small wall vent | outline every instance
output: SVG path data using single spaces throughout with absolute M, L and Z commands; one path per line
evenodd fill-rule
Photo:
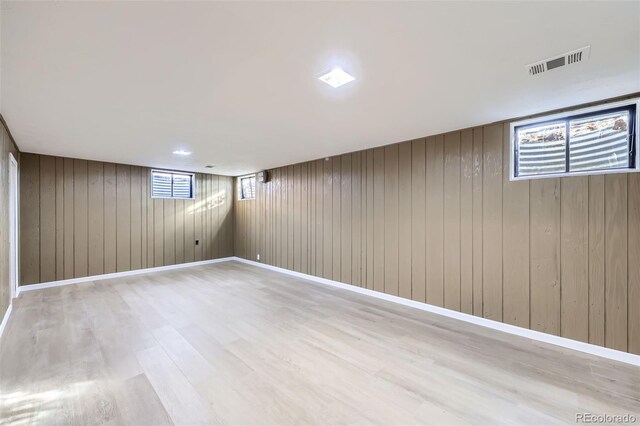
M 554 57 L 526 65 L 526 67 L 530 76 L 538 75 L 553 69 L 562 67 L 566 65 L 570 65 L 588 60 L 590 53 L 590 45 L 582 48 Z

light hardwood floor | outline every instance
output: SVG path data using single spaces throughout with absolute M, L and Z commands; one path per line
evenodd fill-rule
M 575 424 L 576 413 L 635 414 L 640 422 L 640 369 L 634 367 L 483 328 L 414 309 L 235 262 L 217 264 L 27 292 L 19 297 L 0 344 L 1 423 L 12 424 L 329 424 Z

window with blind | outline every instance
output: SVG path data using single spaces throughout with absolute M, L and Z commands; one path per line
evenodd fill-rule
M 164 198 L 187 199 L 191 199 L 195 198 L 194 185 L 195 187 L 195 179 L 193 174 L 179 172 L 152 170 L 151 174 L 152 188 L 152 198 Z
M 239 199 L 242 200 L 255 199 L 256 189 L 256 175 L 251 175 L 247 176 L 239 177 Z
M 563 115 L 556 115 L 515 123 L 511 125 L 512 159 L 511 176 L 512 180 L 573 175 L 638 171 L 638 160 L 636 155 L 638 143 L 637 127 L 638 123 L 637 110 L 638 100 L 628 102 L 581 110 Z

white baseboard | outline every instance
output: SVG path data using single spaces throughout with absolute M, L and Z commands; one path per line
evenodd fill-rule
M 12 311 L 12 303 L 10 303 L 5 313 L 1 323 L 0 324 L 0 339 L 2 336 L 4 331 L 10 315 Z
M 48 282 L 35 284 L 23 285 L 18 287 L 18 295 L 24 292 L 47 288 L 94 281 L 151 273 L 198 266 L 229 261 L 235 259 L 232 257 L 227 257 L 225 258 L 221 258 L 203 261 L 191 262 L 165 266 L 141 269 L 112 273 L 62 280 Z
M 232 260 L 256 266 L 318 283 L 335 287 L 392 302 L 474 324 L 504 332 L 574 350 L 633 365 L 640 366 L 640 356 L 616 350 L 574 340 L 541 332 L 471 315 L 432 305 L 403 298 L 331 280 L 289 270 L 233 256 Z

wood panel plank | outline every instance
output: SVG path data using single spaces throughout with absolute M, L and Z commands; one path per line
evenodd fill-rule
M 628 283 L 628 351 L 635 354 L 640 354 L 640 247 L 640 174 L 636 173 L 628 174 Z
M 411 267 L 412 293 L 412 299 L 421 302 L 426 302 L 426 150 L 425 139 L 419 139 L 412 142 L 412 161 L 411 170 L 412 174 L 411 185 L 412 196 L 411 201 L 412 258 Z
M 384 292 L 385 284 L 385 231 L 384 227 L 385 199 L 385 148 L 375 148 L 373 151 L 373 191 L 372 195 L 373 201 L 373 230 L 372 234 L 373 244 L 373 253 L 372 257 L 373 269 L 373 289 L 376 291 Z
M 202 177 L 204 185 L 205 203 L 203 213 L 203 260 L 208 260 L 212 258 L 212 210 L 213 206 L 212 193 L 211 176 L 205 173 Z M 247 249 L 243 240 L 243 249 Z M 244 232 L 245 227 L 243 227 L 243 236 Z
M 333 246 L 333 230 L 332 226 L 333 216 L 333 190 L 332 186 L 333 178 L 333 158 L 327 158 L 324 163 L 323 172 L 323 196 L 322 200 L 323 214 L 323 256 L 322 277 L 332 279 L 333 271 L 333 256 L 332 252 Z
M 310 163 L 302 163 L 299 170 L 300 176 L 300 181 L 299 190 L 297 193 L 297 197 L 299 197 L 300 209 L 300 226 L 299 224 L 300 239 L 299 243 L 300 247 L 298 253 L 300 257 L 300 271 L 309 274 L 309 248 L 310 250 L 309 237 L 310 224 L 309 217 L 309 167 Z
M 461 132 L 461 161 L 460 184 L 460 277 L 461 299 L 461 311 L 468 314 L 473 314 L 473 132 L 470 128 Z
M 40 196 L 39 205 L 40 211 L 39 215 L 40 225 L 39 227 L 40 231 L 40 280 L 43 282 L 56 281 L 56 230 L 55 226 L 56 222 L 56 183 L 55 179 L 56 173 L 56 164 L 55 157 L 47 156 L 39 156 L 40 163 L 39 178 L 39 184 Z
M 220 176 L 220 181 L 220 205 L 221 212 L 220 223 L 221 239 L 220 239 L 222 246 L 220 249 L 220 253 L 222 257 L 226 257 L 233 256 L 233 228 L 233 217 L 231 212 L 233 212 L 233 196 L 229 194 L 229 190 L 233 190 L 233 178 Z M 264 224 L 262 229 L 264 232 Z
M 269 199 L 268 190 L 269 192 L 269 182 L 265 183 L 258 183 L 257 194 L 259 201 L 260 208 L 258 212 L 259 216 L 258 222 L 261 229 L 259 231 L 260 235 L 259 240 L 259 252 L 257 253 L 260 257 L 260 259 L 253 259 L 263 263 L 267 263 L 268 251 L 269 251 L 268 244 L 268 221 Z
M 361 263 L 360 271 L 361 275 L 360 284 L 361 287 L 366 287 L 368 278 L 367 275 L 367 246 L 368 248 L 367 239 L 367 162 L 367 151 L 362 151 L 360 154 L 360 169 L 361 205 L 360 225 L 361 241 L 361 254 L 360 265 Z
M 399 171 L 399 179 L 398 183 L 399 189 L 399 207 L 398 212 L 399 216 L 398 243 L 399 241 L 398 261 L 399 275 L 398 279 L 399 285 L 399 296 L 407 299 L 411 299 L 412 295 L 411 274 L 412 276 L 412 253 L 411 255 L 412 243 L 411 221 L 412 217 L 412 195 L 411 191 L 412 183 L 412 162 L 411 158 L 412 152 L 412 141 L 399 144 L 399 159 L 398 163 Z
M 269 181 L 264 184 L 265 204 L 265 250 L 261 257 L 261 262 L 269 264 L 273 264 L 271 259 L 273 235 L 271 224 L 272 224 L 272 187 L 273 189 L 272 180 L 272 171 L 269 171 Z
M 218 239 L 217 254 L 219 258 L 227 256 L 226 242 L 228 238 L 227 231 L 227 217 L 228 205 L 226 202 L 227 184 L 228 186 L 227 177 L 218 176 L 218 194 L 217 198 L 218 208 Z M 258 240 L 258 236 L 256 235 L 256 243 Z M 257 234 L 259 230 L 255 229 Z M 255 253 L 253 259 L 255 261 Z M 257 186 L 255 191 L 258 191 Z M 255 210 L 254 213 L 258 214 Z M 258 203 L 257 199 L 255 203 Z M 257 244 L 256 249 L 257 251 Z
M 73 159 L 65 158 L 64 161 L 64 255 L 64 278 L 69 279 L 74 277 L 74 190 L 74 163 Z
M 483 317 L 502 322 L 502 309 L 503 305 L 502 294 L 502 177 L 503 136 L 501 124 L 485 126 L 483 138 L 483 243 L 482 251 L 483 255 Z
M 74 229 L 73 233 L 74 237 L 74 277 L 83 277 L 88 275 L 88 191 L 87 160 L 74 160 L 74 215 L 73 219 Z
M 276 169 L 275 194 L 274 227 L 274 232 L 276 233 L 275 250 L 276 259 L 275 262 L 276 266 L 284 267 L 284 247 L 285 241 L 283 241 L 283 224 L 282 220 L 283 216 L 283 198 L 287 197 L 283 192 L 283 184 L 284 176 L 281 169 Z
M 628 345 L 627 333 L 628 297 L 628 269 L 627 258 L 628 236 L 628 200 L 627 196 L 628 184 L 627 176 L 623 174 L 605 175 L 605 346 L 626 352 Z
M 130 232 L 130 248 L 131 254 L 130 269 L 140 269 L 142 266 L 142 175 L 141 177 L 142 168 L 133 166 L 131 169 L 130 212 L 131 219 Z
M 175 200 L 175 260 L 176 264 L 184 263 L 185 261 L 185 200 Z
M 256 260 L 259 255 L 264 252 L 263 246 L 264 242 L 264 197 L 262 193 L 264 185 L 258 182 L 256 184 L 256 206 L 255 210 L 256 216 L 256 257 L 253 259 Z M 302 186 L 297 186 L 299 192 Z M 303 214 L 301 210 L 299 210 L 299 214 Z
M 195 211 L 197 203 L 200 200 L 197 199 L 185 200 L 183 212 L 184 224 L 184 262 L 191 262 L 195 261 Z M 229 198 L 224 201 L 228 203 L 230 198 Z M 225 244 L 229 244 L 229 242 L 225 240 Z M 233 246 L 233 242 L 231 242 L 231 246 Z
M 444 186 L 443 135 L 427 138 L 426 143 L 426 275 L 427 279 L 426 298 L 427 303 L 442 307 L 444 306 L 444 235 L 443 231 L 444 225 Z
M 531 231 L 530 242 L 530 254 L 531 270 L 530 274 L 531 322 L 531 329 L 557 335 L 560 333 L 560 203 L 560 184 L 559 179 L 548 178 L 530 181 L 530 227 Z
M 294 266 L 294 170 L 293 166 L 287 166 L 287 190 L 288 194 L 287 207 L 287 214 L 288 218 L 287 223 L 287 242 L 288 246 L 287 255 L 287 269 L 293 270 Z M 255 202 L 252 202 L 253 208 L 255 210 Z
M 483 156 L 484 130 L 481 126 L 473 129 L 473 169 L 472 182 L 473 224 L 473 235 L 472 239 L 473 253 L 473 314 L 482 317 L 484 309 L 483 304 L 483 225 Z
M 236 200 L 236 210 L 237 218 L 235 228 L 235 235 L 234 235 L 236 255 L 242 257 L 246 257 L 244 246 L 241 241 L 243 221 L 242 223 L 243 213 L 243 200 Z
M 201 174 L 196 174 L 196 198 L 194 214 L 194 261 L 199 261 L 203 260 L 203 253 L 202 249 L 203 245 L 203 235 L 202 224 L 203 212 L 206 206 L 206 195 L 204 191 L 204 186 L 202 176 Z
M 331 221 L 332 227 L 332 234 L 331 238 L 332 244 L 331 252 L 332 260 L 332 270 L 331 275 L 333 280 L 340 281 L 341 267 L 341 193 L 341 158 L 337 156 L 332 158 L 332 177 L 331 181 L 332 189 L 332 217 Z
M 116 223 L 117 233 L 116 248 L 116 269 L 118 272 L 123 271 L 127 271 L 131 269 L 131 166 L 118 164 L 116 167 L 116 205 L 117 216 Z
M 367 249 L 362 244 L 362 230 L 363 232 L 362 219 L 363 214 L 362 209 L 363 190 L 362 187 L 362 153 L 358 152 L 351 156 L 351 255 L 351 284 L 358 286 L 362 286 L 362 252 Z
M 163 199 L 156 198 L 153 199 L 154 227 L 153 231 L 154 235 L 153 242 L 154 240 L 154 266 L 156 267 L 165 265 L 164 252 L 164 245 L 165 241 L 164 234 L 164 206 Z
M 260 262 L 270 264 L 272 235 L 271 230 L 271 204 L 272 182 L 271 183 L 272 175 L 272 171 L 268 171 L 268 181 L 260 185 L 261 187 L 261 195 L 263 199 L 262 203 L 263 207 L 262 217 L 264 230 L 263 229 L 262 243 L 262 247 L 260 255 Z M 235 212 L 233 215 L 234 220 L 237 215 Z
M 588 233 L 589 249 L 589 342 L 598 345 L 604 346 L 604 312 L 605 288 L 604 225 L 604 175 L 589 176 L 589 229 Z
M 449 309 L 460 311 L 461 307 L 461 282 L 460 273 L 461 269 L 460 260 L 461 241 L 460 228 L 461 214 L 460 210 L 461 196 L 461 181 L 460 132 L 452 132 L 444 136 L 444 225 L 444 306 Z
M 375 259 L 374 252 L 374 243 L 375 213 L 374 180 L 374 150 L 371 149 L 366 151 L 366 165 L 365 169 L 366 175 L 366 231 L 365 235 L 366 239 L 366 289 L 374 289 L 374 263 Z
M 255 204 L 254 200 L 248 200 L 243 205 L 244 209 L 245 233 L 244 237 L 246 248 L 246 254 L 248 258 L 254 258 L 254 243 L 253 245 L 254 237 L 254 219 L 253 212 Z
M 88 274 L 92 275 L 104 274 L 104 177 L 103 173 L 105 165 L 101 162 L 90 161 L 87 166 L 88 180 L 88 218 L 89 222 L 88 231 Z
M 56 199 L 55 208 L 56 222 L 55 226 L 56 242 L 56 280 L 60 280 L 64 279 L 64 159 L 60 157 L 55 157 L 55 193 Z
M 529 308 L 530 303 L 529 266 L 529 181 L 510 181 L 509 173 L 510 161 L 510 134 L 509 123 L 505 123 L 503 130 L 503 172 L 503 274 L 504 283 L 503 292 L 503 319 L 506 323 L 528 328 L 530 315 Z
M 215 175 L 210 175 L 211 201 L 211 258 L 214 259 L 219 257 L 220 249 L 220 193 L 219 177 Z M 250 252 L 252 249 L 252 241 L 249 237 L 247 240 L 247 248 Z M 249 207 L 254 204 L 254 201 L 250 201 L 248 208 Z M 251 220 L 250 214 L 246 219 Z
M 147 197 L 147 238 L 146 242 L 147 246 L 147 267 L 154 267 L 155 263 L 155 209 L 154 200 L 151 196 L 151 191 L 149 187 L 149 191 Z M 150 175 L 147 180 L 149 182 L 148 184 L 150 187 Z M 148 169 L 146 173 L 151 173 Z
M 277 262 L 280 267 L 286 267 L 287 240 L 286 237 L 286 224 L 285 217 L 286 213 L 285 209 L 287 196 L 286 189 L 286 183 L 287 177 L 284 169 L 280 168 L 277 172 L 278 178 L 277 184 L 275 189 L 276 193 L 275 201 L 276 203 L 276 208 L 274 212 L 274 224 L 278 233 L 276 242 L 277 246 Z
M 20 285 L 32 284 L 40 282 L 40 234 L 39 230 L 40 214 L 40 167 L 39 156 L 32 154 L 22 154 L 20 160 L 20 172 L 21 176 L 20 185 L 20 210 L 21 214 L 20 221 Z
M 288 237 L 287 233 L 288 229 L 288 211 L 287 207 L 288 197 L 288 177 L 286 168 L 280 168 L 278 172 L 279 176 L 278 191 L 279 195 L 278 197 L 277 224 L 279 235 L 279 247 L 278 251 L 280 267 L 287 268 L 288 241 Z
M 164 265 L 172 265 L 176 263 L 176 217 L 175 208 L 176 200 L 172 199 L 163 199 L 164 235 Z
M 308 203 L 308 243 L 309 247 L 308 258 L 308 273 L 312 275 L 317 275 L 316 270 L 316 204 L 316 161 L 308 162 L 308 197 L 307 195 Z
M 302 218 L 303 210 L 301 194 L 302 189 L 301 164 L 297 164 L 293 166 L 293 232 L 293 271 L 302 272 L 302 247 L 301 243 L 302 239 Z
M 220 180 L 221 180 L 219 176 L 211 176 L 213 193 L 213 220 L 212 218 L 213 226 L 213 235 L 212 258 L 217 258 L 221 257 L 221 224 L 222 194 Z M 252 255 L 251 258 L 255 260 L 255 239 L 253 237 L 251 251 Z M 255 208 L 255 201 L 250 201 L 252 208 Z M 254 225 L 252 234 L 255 234 L 255 227 Z M 178 223 L 178 219 L 176 216 L 176 223 Z M 252 209 L 252 215 L 255 213 Z M 178 239 L 178 233 L 176 237 Z
M 273 181 L 274 177 L 274 171 L 269 171 L 269 181 L 265 186 L 266 210 L 265 219 L 266 223 L 265 236 L 265 252 L 263 256 L 265 263 L 275 265 L 274 249 L 275 241 L 274 228 L 273 230 L 274 222 L 274 210 L 275 206 L 274 202 L 275 192 L 275 185 Z M 237 219 L 237 212 L 235 216 Z
M 268 180 L 266 183 L 261 184 L 261 194 L 262 192 L 264 210 L 262 214 L 264 223 L 263 240 L 263 246 L 260 255 L 260 262 L 263 263 L 271 264 L 272 242 L 272 231 L 271 227 L 272 219 L 272 190 L 273 186 L 271 181 L 272 179 L 272 171 L 269 171 Z M 237 213 L 234 213 L 233 218 L 237 217 Z
M 142 268 L 148 268 L 148 246 L 147 242 L 148 238 L 148 227 L 147 222 L 148 214 L 148 210 L 147 206 L 150 199 L 150 190 L 148 185 L 150 178 L 149 173 L 149 169 L 143 167 L 140 168 L 141 182 L 141 263 Z
M 218 180 L 217 206 L 218 222 L 218 233 L 217 254 L 218 258 L 226 257 L 226 243 L 227 239 L 226 228 L 227 224 L 225 220 L 226 218 L 227 205 L 226 200 L 226 194 L 227 178 L 222 176 L 217 176 Z M 258 191 L 257 186 L 255 191 Z M 253 260 L 255 260 L 254 256 Z
M 588 206 L 589 185 L 587 176 L 566 177 L 561 180 L 561 323 L 561 336 L 585 342 L 589 341 L 589 298 L 589 258 L 588 249 L 589 213 Z
M 340 281 L 344 283 L 353 284 L 352 277 L 352 181 L 352 158 L 351 154 L 345 154 L 340 157 L 341 161 L 340 178 L 339 184 L 340 186 L 340 250 Z
M 399 154 L 399 148 L 397 144 L 384 147 L 384 150 L 384 241 L 384 292 L 388 294 L 395 295 L 399 295 L 399 267 L 398 263 L 399 243 L 399 172 L 398 168 Z
M 225 226 L 226 226 L 227 205 L 225 201 L 227 186 L 227 177 L 221 176 L 216 176 L 218 181 L 217 198 L 218 231 L 217 244 L 217 257 L 221 258 L 226 256 L 226 251 L 225 246 L 227 239 Z M 258 241 L 257 216 L 258 214 L 256 208 L 258 201 L 257 199 L 253 202 L 254 206 L 254 214 L 255 218 L 254 223 L 255 243 L 253 260 L 255 260 L 258 248 Z
M 116 236 L 117 220 L 116 201 L 117 197 L 116 192 L 116 168 L 115 164 L 109 163 L 104 163 L 103 167 L 104 199 L 104 273 L 111 273 L 116 272 Z
M 229 257 L 234 255 L 233 238 L 233 230 L 235 214 L 234 210 L 233 195 L 234 179 L 228 176 L 226 179 L 225 193 L 226 215 L 226 241 L 225 245 L 226 249 L 226 255 Z

